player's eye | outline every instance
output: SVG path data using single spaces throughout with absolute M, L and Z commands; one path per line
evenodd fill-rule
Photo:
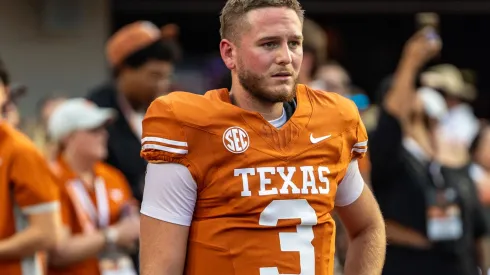
M 294 48 L 293 49 L 298 47 L 301 46 L 301 42 L 299 41 L 291 41 L 288 43 L 290 48 Z
M 277 47 L 279 45 L 275 42 L 269 42 L 262 44 L 263 47 L 267 49 L 273 49 Z

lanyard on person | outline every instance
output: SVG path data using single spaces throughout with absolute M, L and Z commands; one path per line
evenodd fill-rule
M 98 176 L 95 180 L 94 185 L 97 207 L 95 206 L 82 181 L 78 179 L 68 182 L 67 187 L 68 193 L 73 203 L 77 217 L 79 220 L 84 232 L 89 233 L 94 231 L 98 228 L 106 228 L 109 224 L 110 218 L 109 203 L 106 186 L 104 180 Z
M 456 188 L 449 186 L 445 180 L 442 173 L 440 164 L 436 162 L 431 162 L 429 166 L 429 171 L 433 184 L 437 190 L 427 193 L 427 218 L 426 222 L 427 226 L 427 235 L 430 240 L 435 242 L 442 241 L 454 241 L 460 239 L 463 234 L 463 225 L 461 209 L 460 205 L 458 201 L 458 196 Z
M 442 189 L 446 186 L 444 178 L 441 171 L 441 166 L 439 163 L 435 162 L 431 162 L 429 166 L 429 172 L 431 176 L 433 183 L 434 184 L 436 188 Z

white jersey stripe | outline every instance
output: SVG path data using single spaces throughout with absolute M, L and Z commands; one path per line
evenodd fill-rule
M 161 143 L 165 145 L 171 145 L 175 146 L 186 147 L 188 146 L 187 142 L 171 140 L 163 138 L 155 137 L 146 137 L 141 140 L 141 142 L 142 144 L 146 142 L 156 142 Z
M 365 149 L 353 148 L 351 152 L 354 152 L 363 153 L 367 152 L 367 149 Z
M 188 153 L 188 150 L 182 149 L 173 148 L 165 146 L 163 146 L 155 144 L 144 144 L 142 147 L 143 150 L 149 149 L 153 149 L 163 151 L 169 152 L 171 153 L 182 154 L 184 155 Z
M 354 147 L 362 147 L 367 146 L 368 142 L 367 139 L 366 141 L 360 142 L 357 143 L 352 146 Z

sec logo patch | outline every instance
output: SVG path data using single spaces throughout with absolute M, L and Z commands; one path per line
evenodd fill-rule
M 236 154 L 245 152 L 249 147 L 250 143 L 250 139 L 248 133 L 243 129 L 239 127 L 235 126 L 229 128 L 224 132 L 223 137 L 223 143 L 226 149 L 231 152 Z

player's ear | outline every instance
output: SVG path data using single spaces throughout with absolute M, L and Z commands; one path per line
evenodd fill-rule
M 235 48 L 232 42 L 226 39 L 222 39 L 220 43 L 220 53 L 223 60 L 227 68 L 231 70 L 235 68 Z

